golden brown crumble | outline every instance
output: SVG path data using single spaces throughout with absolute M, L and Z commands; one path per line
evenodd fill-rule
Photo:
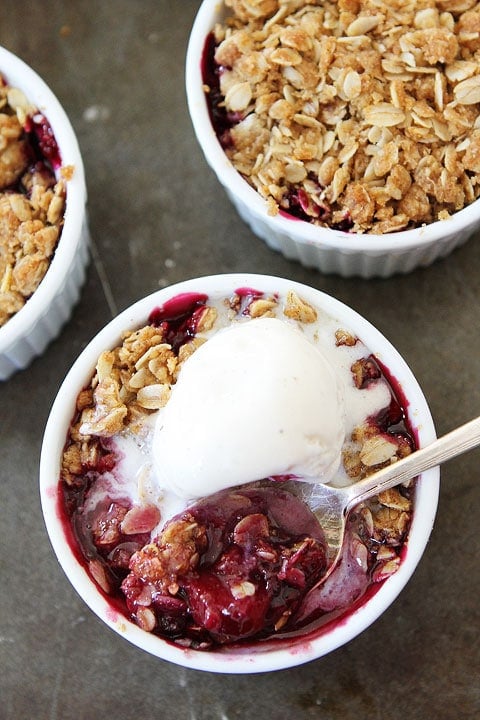
M 317 310 L 303 299 L 299 297 L 295 291 L 288 291 L 287 293 L 284 311 L 284 315 L 289 318 L 294 319 L 300 322 L 309 324 L 315 322 L 317 318 Z
M 342 345 L 351 347 L 355 346 L 356 342 L 357 342 L 357 338 L 348 331 L 343 329 L 339 329 L 335 332 L 336 344 L 338 346 L 342 346 Z
M 173 520 L 168 523 L 155 541 L 143 547 L 132 556 L 130 563 L 130 569 L 142 580 L 155 584 L 157 589 L 174 596 L 178 591 L 177 578 L 197 566 L 201 552 L 205 550 L 207 543 L 206 529 L 192 518 L 185 517 L 178 520 Z
M 362 517 L 365 536 L 371 539 L 374 543 L 378 543 L 377 561 L 385 564 L 397 556 L 385 549 L 397 547 L 404 541 L 410 524 L 412 508 L 412 500 L 401 493 L 397 487 L 393 489 L 379 494 L 375 500 L 368 505 L 364 505 L 355 511 Z M 384 575 L 390 574 L 387 568 L 383 568 Z
M 28 298 L 35 292 L 46 273 L 53 255 L 62 229 L 66 194 L 65 180 L 72 176 L 73 168 L 69 165 L 56 183 L 52 173 L 36 165 L 32 168 L 28 145 L 24 130 L 25 121 L 35 110 L 28 102 L 22 92 L 5 84 L 0 74 L 0 327 L 23 307 Z M 22 192 L 16 191 L 17 186 L 22 186 Z
M 347 220 L 351 231 L 379 233 L 392 232 L 446 218 L 480 196 L 480 6 L 472 0 L 462 2 L 383 0 L 224 0 L 232 12 L 224 24 L 215 26 L 216 61 L 222 68 L 220 84 L 226 110 L 242 119 L 231 130 L 232 145 L 225 150 L 236 168 L 266 200 L 271 214 L 292 210 L 292 201 L 301 207 L 302 214 L 318 225 L 341 227 Z

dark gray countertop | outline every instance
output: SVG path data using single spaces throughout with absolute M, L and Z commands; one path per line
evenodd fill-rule
M 0 6 L 0 43 L 34 67 L 61 100 L 76 130 L 86 166 L 93 257 L 81 300 L 63 333 L 32 366 L 0 386 L 0 505 L 1 509 L 0 594 L 0 718 L 7 720 L 72 720 L 104 718 L 119 720 L 172 717 L 181 720 L 232 720 L 236 718 L 355 720 L 469 720 L 480 716 L 480 592 L 478 512 L 480 497 L 477 450 L 443 467 L 439 511 L 429 546 L 414 576 L 395 603 L 375 624 L 346 646 L 308 665 L 275 673 L 249 676 L 214 675 L 183 669 L 146 655 L 105 627 L 77 596 L 55 560 L 42 520 L 38 489 L 38 463 L 43 430 L 57 388 L 76 355 L 112 314 L 161 286 L 196 275 L 235 271 L 259 272 L 286 276 L 324 290 L 355 308 L 377 326 L 403 354 L 424 389 L 440 434 L 479 414 L 480 341 L 478 311 L 480 291 L 480 238 L 474 238 L 447 259 L 408 275 L 385 280 L 341 279 L 304 268 L 269 250 L 240 220 L 205 163 L 194 138 L 184 95 L 184 62 L 186 43 L 199 0 L 115 0 L 111 2 L 44 0 L 39 4 L 23 0 L 3 0 Z

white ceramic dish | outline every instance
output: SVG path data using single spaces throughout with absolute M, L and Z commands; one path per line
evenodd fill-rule
M 213 276 L 189 280 L 161 290 L 141 300 L 115 318 L 91 341 L 74 364 L 63 383 L 53 405 L 44 435 L 40 466 L 40 488 L 42 507 L 47 530 L 57 558 L 71 583 L 89 607 L 111 628 L 133 644 L 155 656 L 189 668 L 225 673 L 250 673 L 270 671 L 298 665 L 323 656 L 351 640 L 375 621 L 393 602 L 412 575 L 425 549 L 433 524 L 438 500 L 439 468 L 425 472 L 418 481 L 413 518 L 407 548 L 398 571 L 387 579 L 374 595 L 339 623 L 309 636 L 276 643 L 250 646 L 242 651 L 202 651 L 180 648 L 139 628 L 111 606 L 78 560 L 67 540 L 58 505 L 61 458 L 70 423 L 74 415 L 76 395 L 90 381 L 99 353 L 117 344 L 123 331 L 137 328 L 144 324 L 152 310 L 180 293 L 201 292 L 215 299 L 229 296 L 238 287 L 252 287 L 270 293 L 277 292 L 284 294 L 291 288 L 307 301 L 338 319 L 340 326 L 349 327 L 385 365 L 399 384 L 408 402 L 409 420 L 422 446 L 435 439 L 435 430 L 426 400 L 411 371 L 393 346 L 370 323 L 348 307 L 324 293 L 288 280 L 269 276 L 241 274 Z
M 240 215 L 253 231 L 273 249 L 282 252 L 287 258 L 299 261 L 305 266 L 315 268 L 325 273 L 334 273 L 345 277 L 358 276 L 366 278 L 387 277 L 399 273 L 407 273 L 418 267 L 426 266 L 447 255 L 470 238 L 480 226 L 480 199 L 446 220 L 435 222 L 421 228 L 380 235 L 362 235 L 314 226 L 301 220 L 293 220 L 280 215 L 269 216 L 265 201 L 237 172 L 225 154 L 212 127 L 204 94 L 201 65 L 206 39 L 216 23 L 225 16 L 224 3 L 217 0 L 203 0 L 195 20 L 188 45 L 186 64 L 186 88 L 189 111 L 197 139 L 207 161 Z
M 0 380 L 5 380 L 18 370 L 24 368 L 37 356 L 43 353 L 48 344 L 56 337 L 70 316 L 85 279 L 85 270 L 88 258 L 88 232 L 86 210 L 87 196 L 83 164 L 77 140 L 69 119 L 58 100 L 42 79 L 20 59 L 5 49 L 0 47 L 0 70 L 10 86 L 18 88 L 23 91 L 29 101 L 44 114 L 51 126 L 59 148 L 62 166 L 74 166 L 73 176 L 67 183 L 67 195 L 63 230 L 58 246 L 49 268 L 38 288 L 22 309 L 0 328 Z

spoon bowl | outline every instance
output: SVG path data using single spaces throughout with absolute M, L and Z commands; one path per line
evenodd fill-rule
M 354 507 L 386 490 L 411 480 L 421 473 L 480 445 L 480 417 L 477 417 L 434 441 L 426 446 L 366 477 L 346 487 L 336 487 L 320 483 L 313 479 L 302 483 L 299 493 L 301 498 L 311 509 L 317 517 L 324 532 L 327 544 L 327 569 L 319 582 L 312 588 L 311 592 L 323 584 L 338 564 L 342 548 L 348 514 Z

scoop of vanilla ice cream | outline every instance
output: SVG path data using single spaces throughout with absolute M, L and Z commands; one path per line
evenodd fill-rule
M 159 413 L 154 430 L 153 445 L 154 469 L 160 486 L 186 498 L 195 498 L 249 482 L 277 475 L 314 476 L 327 483 L 338 469 L 345 432 L 343 393 L 334 370 L 320 351 L 294 326 L 275 318 L 260 318 L 238 323 L 216 333 L 186 360 L 166 406 Z

